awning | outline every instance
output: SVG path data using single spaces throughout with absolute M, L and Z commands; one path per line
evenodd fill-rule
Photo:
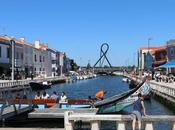
M 158 67 L 170 68 L 174 68 L 173 67 L 175 68 L 175 61 L 169 61 L 164 64 Z

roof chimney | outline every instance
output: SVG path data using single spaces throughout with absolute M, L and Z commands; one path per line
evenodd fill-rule
M 36 40 L 35 43 L 35 48 L 39 49 L 40 45 L 40 41 L 38 40 Z
M 18 39 L 22 42 L 26 41 L 25 40 L 25 39 L 26 38 L 22 37 Z

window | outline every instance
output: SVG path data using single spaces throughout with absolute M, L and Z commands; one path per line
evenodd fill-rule
M 43 62 L 45 62 L 45 57 L 43 55 Z
M 173 48 L 170 48 L 170 55 L 173 56 L 174 54 L 174 52 Z
M 0 47 L 0 58 L 1 56 L 1 45 Z
M 16 59 L 19 59 L 19 53 L 17 51 L 16 55 Z
M 40 54 L 40 62 L 42 62 L 42 58 Z
M 21 59 L 23 59 L 23 53 L 21 53 Z
M 35 53 L 35 62 L 37 62 L 37 57 Z
M 7 58 L 10 58 L 10 48 L 7 48 Z
M 52 64 L 56 64 L 56 60 L 52 60 Z

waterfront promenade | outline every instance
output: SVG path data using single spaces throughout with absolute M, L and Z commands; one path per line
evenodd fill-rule
M 12 80 L 14 81 L 10 80 L 0 80 L 0 89 L 3 88 L 17 86 L 29 85 L 30 82 L 39 82 L 37 83 L 47 82 L 51 83 L 63 81 L 66 82 L 68 82 L 69 78 L 70 77 L 62 76 L 57 76 L 53 77 L 48 77 L 42 78 L 38 78 L 30 79 L 32 78 L 20 80 Z
M 171 105 L 175 105 L 175 82 L 167 82 L 161 81 L 157 82 L 156 80 L 148 80 L 148 84 L 149 83 L 153 94 L 155 94 L 162 98 L 167 100 L 171 102 L 172 103 L 174 103 Z M 126 77 L 137 82 L 141 82 L 143 80 L 140 78 L 135 76 L 129 75 L 123 75 Z
M 16 130 L 64 130 L 64 128 L 0 128 L 0 130 L 13 130 L 11 129 Z

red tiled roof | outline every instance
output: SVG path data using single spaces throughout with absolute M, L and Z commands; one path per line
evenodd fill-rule
M 159 50 L 162 49 L 166 49 L 166 47 L 164 46 L 150 46 L 149 49 L 153 51 Z M 148 47 L 140 47 L 140 50 L 148 50 Z
M 0 40 L 12 40 L 9 38 L 4 36 L 0 36 Z

